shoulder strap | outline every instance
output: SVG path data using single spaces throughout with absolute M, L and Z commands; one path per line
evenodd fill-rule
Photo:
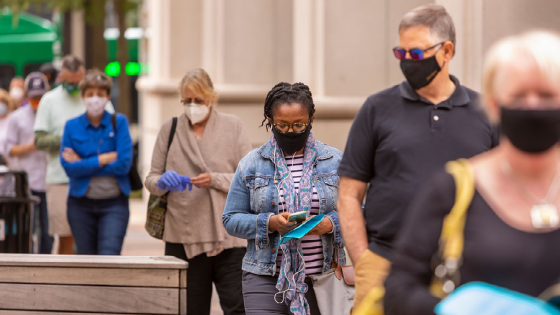
M 168 141 L 167 151 L 169 151 L 171 145 L 174 138 L 175 132 L 176 132 L 177 122 L 178 121 L 177 117 L 173 117 L 172 125 L 169 136 Z
M 464 159 L 446 163 L 446 171 L 454 177 L 456 185 L 456 194 L 455 203 L 449 214 L 445 217 L 442 229 L 440 244 L 443 246 L 442 251 L 443 259 L 446 260 L 450 258 L 459 261 L 462 254 L 464 242 L 464 229 L 467 211 L 472 201 L 475 189 L 474 175 L 468 161 Z
M 114 131 L 116 135 L 117 127 L 117 113 L 113 113 L 111 116 L 111 120 L 112 126 L 114 130 Z

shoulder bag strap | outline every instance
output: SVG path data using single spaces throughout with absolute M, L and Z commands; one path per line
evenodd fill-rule
M 171 145 L 174 138 L 174 137 L 176 130 L 178 118 L 177 117 L 173 117 L 172 125 L 169 136 L 168 140 L 167 153 L 169 150 Z
M 475 181 L 473 172 L 468 161 L 463 159 L 446 163 L 446 171 L 454 177 L 456 189 L 455 203 L 449 214 L 444 219 L 439 244 L 439 249 L 438 254 L 440 263 L 437 267 L 430 288 L 431 293 L 435 296 L 442 298 L 453 292 L 460 282 L 459 274 L 464 244 L 464 228 L 468 209 L 470 206 L 475 190 Z
M 178 121 L 177 117 L 173 117 L 172 124 L 172 126 L 169 134 L 168 141 L 167 149 L 165 161 L 167 161 L 167 156 L 175 134 L 177 125 L 177 121 Z M 165 196 L 169 195 L 170 191 L 169 191 L 163 196 Z
M 456 194 L 455 203 L 449 214 L 445 217 L 442 229 L 441 240 L 443 247 L 442 255 L 443 260 L 452 259 L 459 261 L 462 255 L 464 242 L 464 229 L 467 211 L 471 204 L 475 189 L 474 176 L 470 165 L 467 160 L 462 159 L 457 161 L 449 162 L 446 166 L 446 171 L 454 176 L 456 187 Z
M 112 126 L 114 130 L 114 131 L 116 135 L 117 127 L 117 116 L 116 118 L 117 114 L 115 113 L 111 115 L 111 120 Z

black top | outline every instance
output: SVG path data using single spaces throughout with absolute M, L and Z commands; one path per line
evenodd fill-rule
M 368 234 L 369 248 L 376 253 L 389 259 L 394 238 L 400 227 L 406 210 L 415 193 L 436 171 L 441 170 L 446 162 L 462 158 L 468 158 L 488 150 L 498 144 L 498 134 L 485 117 L 479 106 L 477 93 L 462 86 L 456 78 L 450 76 L 456 86 L 455 91 L 449 99 L 436 105 L 420 97 L 406 81 L 398 85 L 369 97 L 358 113 L 352 125 L 343 157 L 338 171 L 339 175 L 349 177 L 369 184 L 364 212 Z
M 476 190 L 467 214 L 464 233 L 463 263 L 460 269 L 461 284 L 474 281 L 481 281 L 533 296 L 538 296 L 549 287 L 560 281 L 560 230 L 544 233 L 534 233 L 522 231 L 514 228 L 502 221 Z M 450 212 L 455 200 L 455 184 L 452 175 L 442 172 L 434 177 L 420 192 L 411 204 L 410 212 L 397 243 L 391 272 L 385 284 L 386 294 L 384 303 L 386 315 L 431 315 L 439 299 L 431 295 L 428 288 L 433 272 L 431 262 L 438 249 L 438 242 L 441 232 L 444 216 Z

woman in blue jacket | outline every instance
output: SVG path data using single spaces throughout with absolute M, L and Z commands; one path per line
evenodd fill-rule
M 337 169 L 342 155 L 340 151 L 315 139 L 311 131 L 315 110 L 311 92 L 307 86 L 301 83 L 279 83 L 269 92 L 265 101 L 264 115 L 267 128 L 271 128 L 273 135 L 267 143 L 251 152 L 241 160 L 232 181 L 223 216 L 223 223 L 228 234 L 248 240 L 247 252 L 243 261 L 243 292 L 246 315 L 265 314 L 320 314 L 310 276 L 315 276 L 331 269 L 336 256 L 341 265 L 346 264 L 337 211 L 338 181 Z M 279 247 L 280 237 L 299 225 L 288 220 L 290 213 L 305 211 L 307 219 L 314 215 L 325 214 L 323 220 L 300 240 L 293 240 Z
M 130 192 L 130 182 L 128 176 L 131 167 L 133 148 L 127 118 L 121 114 L 116 114 L 116 119 L 104 108 L 109 99 L 112 85 L 111 79 L 101 72 L 89 72 L 80 83 L 81 94 L 86 108 L 86 113 L 68 121 L 65 126 L 62 140 L 60 160 L 69 178 L 69 195 L 67 203 L 68 219 L 76 244 L 78 254 L 97 255 L 119 255 L 121 250 L 129 219 L 129 211 L 128 196 Z

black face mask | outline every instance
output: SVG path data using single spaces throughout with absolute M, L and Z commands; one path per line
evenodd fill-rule
M 272 130 L 277 143 L 282 152 L 286 154 L 291 155 L 304 148 L 307 142 L 311 129 L 311 125 L 308 125 L 305 131 L 301 133 L 290 132 L 286 133 L 282 133 L 278 131 L 273 126 Z
M 527 153 L 541 153 L 551 148 L 560 141 L 560 109 L 552 110 L 528 110 L 508 109 L 501 106 L 501 117 L 500 128 L 503 135 L 507 137 L 514 147 Z
M 438 63 L 434 54 L 434 56 L 421 60 L 405 59 L 400 61 L 400 66 L 402 71 L 408 82 L 414 90 L 418 90 L 426 86 L 431 83 L 436 76 L 441 70 L 441 68 Z

